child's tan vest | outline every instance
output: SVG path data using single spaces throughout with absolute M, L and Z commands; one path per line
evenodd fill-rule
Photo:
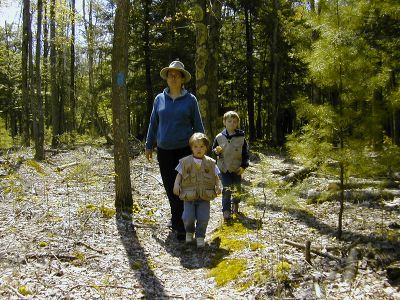
M 228 140 L 225 135 L 219 133 L 216 138 L 219 146 L 223 147 L 223 152 L 219 156 L 218 161 L 217 159 L 217 164 L 221 172 L 226 173 L 227 171 L 232 172 L 237 172 L 241 165 L 242 161 L 242 149 L 244 142 L 245 136 L 235 136 Z
M 201 165 L 196 164 L 193 158 L 192 154 L 181 159 L 180 161 L 182 165 L 182 172 L 181 191 L 179 196 L 181 200 L 188 201 L 192 201 L 201 199 L 204 200 L 211 200 L 216 197 L 215 188 L 216 183 L 215 164 L 215 160 L 207 156 L 204 156 Z

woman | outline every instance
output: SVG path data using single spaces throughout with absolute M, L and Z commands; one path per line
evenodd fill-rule
M 186 235 L 182 219 L 183 207 L 183 202 L 173 192 L 174 183 L 177 173 L 175 169 L 180 159 L 191 154 L 191 150 L 189 146 L 189 139 L 194 132 L 199 132 L 204 133 L 204 129 L 201 118 L 197 100 L 195 96 L 187 91 L 184 86 L 191 78 L 190 73 L 184 68 L 184 64 L 178 60 L 176 60 L 170 63 L 169 67 L 163 68 L 160 72 L 160 77 L 167 81 L 168 88 L 156 96 L 154 102 L 147 134 L 145 154 L 148 160 L 152 159 L 152 151 L 154 146 L 157 146 L 157 157 L 164 187 L 170 203 L 172 229 L 176 230 L 178 240 L 185 240 Z

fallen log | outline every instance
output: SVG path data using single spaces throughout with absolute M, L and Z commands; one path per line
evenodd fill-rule
M 310 246 L 310 252 L 317 255 L 328 258 L 332 260 L 340 261 L 342 259 L 339 257 L 337 257 L 328 253 L 322 252 L 318 250 L 314 249 L 313 250 Z M 302 244 L 301 244 L 288 240 L 286 240 L 285 238 L 284 243 L 290 245 L 299 249 L 304 250 L 306 249 L 306 246 Z

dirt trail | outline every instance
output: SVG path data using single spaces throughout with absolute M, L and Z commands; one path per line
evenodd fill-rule
M 246 201 L 241 206 L 243 215 L 230 226 L 223 225 L 219 200 L 212 202 L 211 218 L 206 239 L 207 245 L 203 251 L 176 241 L 167 224 L 169 217 L 169 208 L 155 161 L 148 164 L 142 154 L 131 161 L 131 174 L 134 203 L 133 221 L 117 221 L 113 215 L 114 196 L 112 151 L 104 147 L 82 146 L 72 150 L 49 154 L 45 163 L 35 163 L 30 148 L 0 157 L 1 168 L 0 199 L 0 299 L 244 299 L 270 299 L 279 297 L 301 299 L 399 299 L 399 290 L 388 282 L 384 271 L 371 264 L 368 257 L 360 258 L 357 276 L 352 282 L 341 281 L 345 262 L 312 255 L 312 266 L 305 262 L 303 252 L 285 243 L 285 239 L 300 242 L 311 240 L 312 246 L 345 248 L 358 238 L 371 237 L 371 252 L 376 249 L 371 231 L 375 230 L 378 217 L 383 228 L 393 221 L 399 222 L 398 210 L 389 210 L 346 204 L 346 232 L 349 236 L 339 243 L 334 237 L 336 222 L 336 204 L 306 205 L 302 199 L 278 199 L 273 187 L 286 174 L 299 168 L 276 155 L 260 155 L 261 160 L 254 160 L 245 174 Z M 238 262 L 244 262 L 244 268 L 238 277 L 219 285 L 221 278 L 209 274 L 225 263 L 228 268 Z M 56 172 L 57 166 L 78 163 Z M 386 247 L 394 247 L 399 243 L 395 240 Z M 236 272 L 229 269 L 225 277 Z M 331 254 L 342 257 L 338 251 Z

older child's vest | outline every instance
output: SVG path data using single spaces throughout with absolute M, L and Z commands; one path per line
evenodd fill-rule
M 193 158 L 192 154 L 181 159 L 180 161 L 182 165 L 182 172 L 181 191 L 179 196 L 181 200 L 188 201 L 192 201 L 201 199 L 204 200 L 211 200 L 216 197 L 215 188 L 216 183 L 215 164 L 215 160 L 207 156 L 203 157 L 201 165 L 196 164 Z
M 219 156 L 218 161 L 217 159 L 217 164 L 221 172 L 226 173 L 227 171 L 232 172 L 237 172 L 241 165 L 242 161 L 242 148 L 244 143 L 245 137 L 243 136 L 233 136 L 230 140 L 223 134 L 219 133 L 216 137 L 219 146 L 223 147 L 223 152 Z

